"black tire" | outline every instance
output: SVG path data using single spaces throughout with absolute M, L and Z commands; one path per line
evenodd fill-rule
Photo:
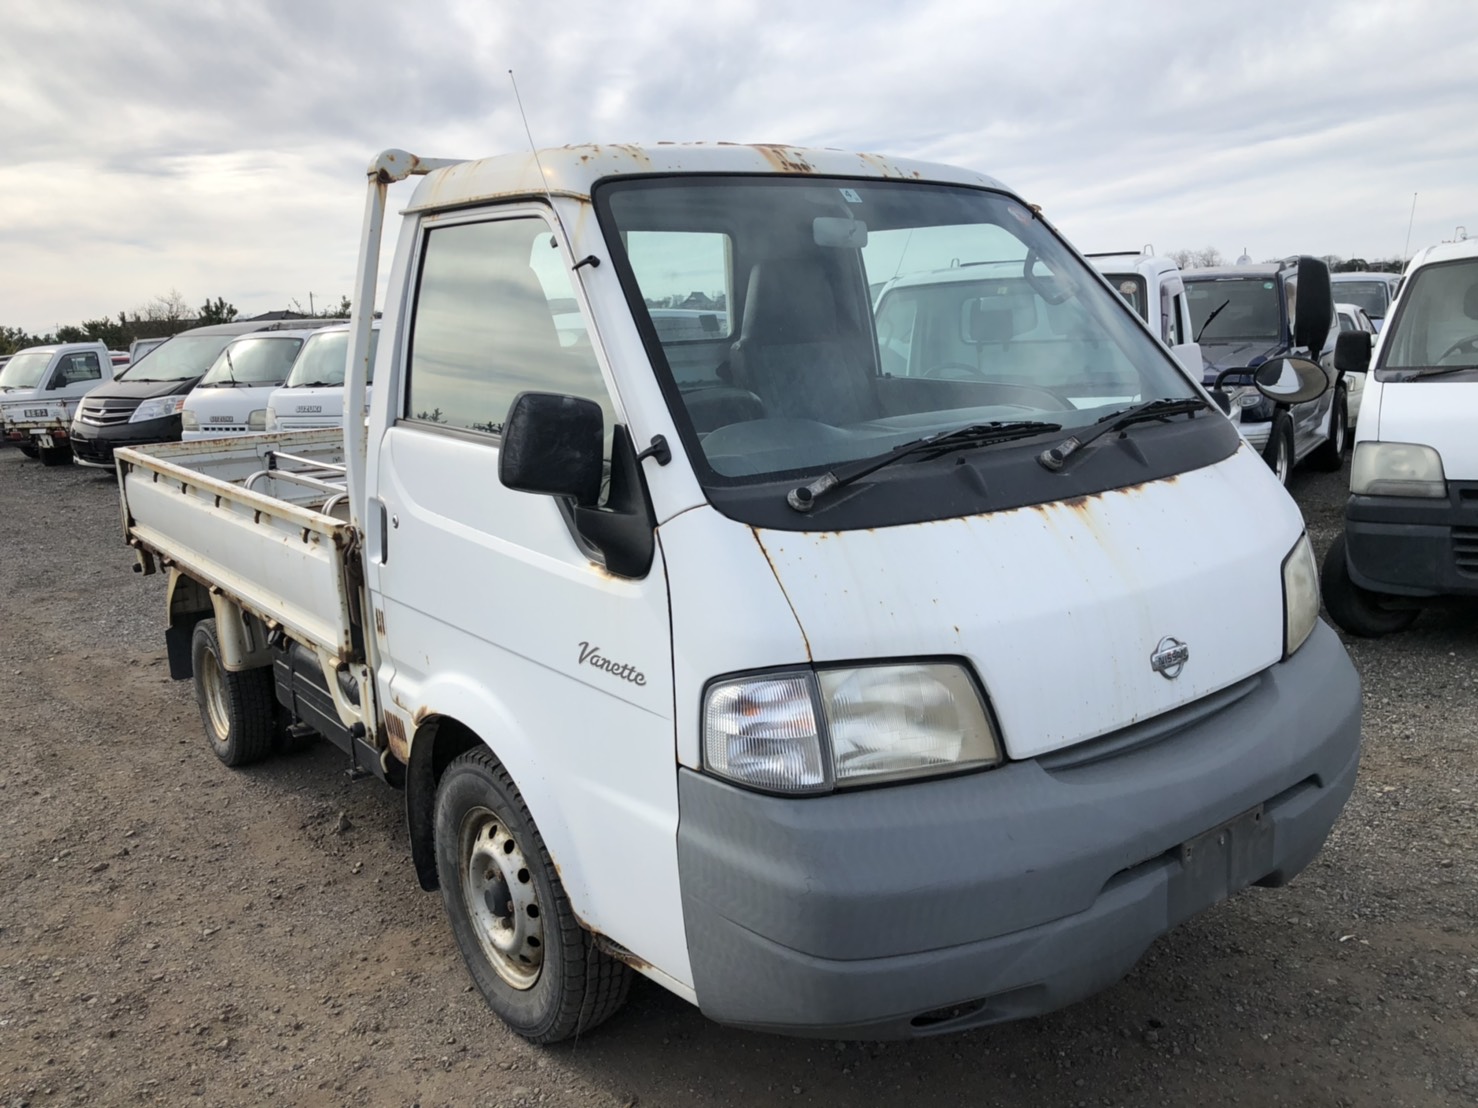
M 1315 469 L 1326 472 L 1337 472 L 1342 468 L 1348 436 L 1348 403 L 1346 386 L 1342 382 L 1336 388 L 1331 415 L 1330 436 L 1307 459 Z
M 192 636 L 191 649 L 194 689 L 208 743 L 221 762 L 228 766 L 237 767 L 260 761 L 272 752 L 276 727 L 274 715 L 275 707 L 271 669 L 266 667 L 231 673 L 222 667 L 215 619 L 209 618 L 196 623 Z
M 34 460 L 39 457 L 39 448 L 29 443 L 18 443 L 18 448 L 25 457 Z
M 1295 460 L 1295 447 L 1292 417 L 1285 411 L 1279 411 L 1275 415 L 1270 428 L 1269 438 L 1264 450 L 1264 459 L 1285 488 L 1289 483 Z
M 52 467 L 71 465 L 73 460 L 73 455 L 69 446 L 62 447 L 39 448 L 39 457 L 43 466 Z
M 1336 624 L 1347 632 L 1362 637 L 1375 638 L 1401 631 L 1411 626 L 1421 613 L 1418 607 L 1391 607 L 1388 600 L 1380 594 L 1361 588 L 1351 579 L 1348 568 L 1345 537 L 1341 533 L 1330 547 L 1321 569 L 1321 592 L 1325 607 Z
M 439 783 L 435 816 L 435 851 L 438 877 L 452 931 L 470 974 L 492 1010 L 516 1033 L 537 1044 L 557 1042 L 584 1033 L 612 1016 L 623 1005 L 630 987 L 631 969 L 597 948 L 572 911 L 551 858 L 514 783 L 490 751 L 479 746 L 453 760 Z

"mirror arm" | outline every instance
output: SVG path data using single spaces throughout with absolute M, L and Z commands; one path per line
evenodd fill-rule
M 644 578 L 649 571 L 655 554 L 655 518 L 638 457 L 626 426 L 618 424 L 613 430 L 610 490 L 606 509 L 570 505 L 570 519 L 579 536 L 603 556 L 606 569 L 615 576 L 634 579 Z

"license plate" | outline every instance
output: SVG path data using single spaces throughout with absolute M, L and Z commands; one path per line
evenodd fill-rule
M 1274 847 L 1273 826 L 1260 805 L 1184 843 L 1178 849 L 1180 867 L 1169 883 L 1170 916 L 1173 922 L 1178 922 L 1221 901 L 1269 873 L 1273 869 Z
M 43 449 L 51 449 L 53 446 L 53 441 L 51 435 L 46 433 L 35 435 L 36 444 Z

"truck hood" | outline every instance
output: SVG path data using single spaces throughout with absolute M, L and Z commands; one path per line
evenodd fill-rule
M 190 391 L 199 379 L 197 377 L 171 381 L 147 381 L 116 380 L 87 394 L 92 401 L 104 400 L 131 399 L 141 400 L 177 394 Z
M 1478 381 L 1437 380 L 1382 383 L 1374 437 L 1382 441 L 1418 443 L 1433 446 L 1441 456 L 1445 475 L 1448 479 L 1464 481 L 1478 480 L 1478 441 L 1473 434 L 1478 421 Z
M 1281 566 L 1303 529 L 1302 517 L 1264 463 L 1245 445 L 1222 463 L 1173 477 L 1075 500 L 971 517 L 865 531 L 756 533 L 818 665 L 866 658 L 959 657 L 969 660 L 985 686 L 1010 757 L 1027 758 L 1093 738 L 1178 707 L 1260 671 L 1281 660 L 1284 623 Z M 1190 657 L 1173 679 L 1151 668 L 1151 660 L 1169 637 L 1187 645 Z
M 1258 365 L 1283 349 L 1279 344 L 1258 340 L 1202 341 L 1200 347 L 1206 370 L 1205 383 L 1211 383 L 1217 373 L 1224 370 Z

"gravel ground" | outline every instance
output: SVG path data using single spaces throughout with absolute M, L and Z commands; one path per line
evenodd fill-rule
M 1349 646 L 1365 682 L 1365 754 L 1355 795 L 1321 857 L 1287 889 L 1248 891 L 1158 942 L 1127 980 L 1098 997 L 1047 1017 L 945 1038 L 882 1046 L 791 1040 L 724 1029 L 642 979 L 621 1016 L 578 1043 L 539 1050 L 505 1032 L 471 990 L 436 897 L 419 892 L 409 860 L 399 795 L 374 780 L 350 781 L 340 754 L 326 746 L 231 773 L 208 753 L 188 684 L 170 682 L 162 654 L 162 577 L 138 577 L 120 537 L 115 482 L 101 470 L 47 469 L 9 449 L 0 452 L 0 711 L 8 763 L 0 794 L 0 1105 L 104 1104 L 669 1105 L 717 1104 L 1206 1105 L 1473 1105 L 1478 1099 L 1478 622 L 1471 609 L 1426 614 L 1408 634 Z M 1321 555 L 1338 527 L 1345 475 L 1297 474 L 1294 487 Z

